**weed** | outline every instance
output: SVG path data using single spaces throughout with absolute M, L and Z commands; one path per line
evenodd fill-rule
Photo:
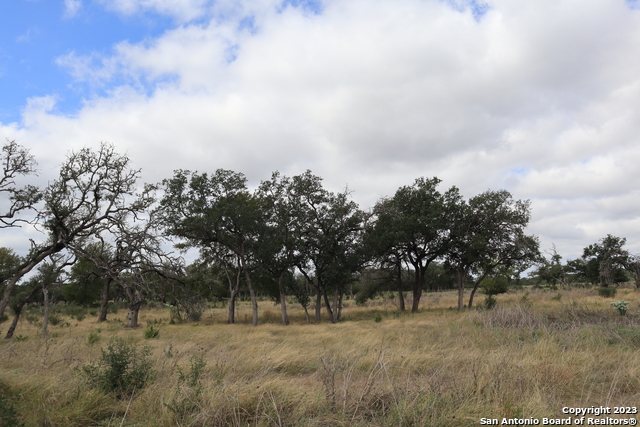
M 202 356 L 193 356 L 190 361 L 190 368 L 186 373 L 178 367 L 178 381 L 175 393 L 170 404 L 165 404 L 175 415 L 178 422 L 182 421 L 191 414 L 197 411 L 201 405 L 201 398 L 203 387 L 201 382 L 203 373 L 206 363 Z
M 150 323 L 144 332 L 144 337 L 145 339 L 149 339 L 158 338 L 159 334 L 160 331 L 151 324 Z
M 108 345 L 107 350 L 101 349 L 102 354 L 99 359 L 82 367 L 82 371 L 91 385 L 107 393 L 113 393 L 120 399 L 131 396 L 143 388 L 153 378 L 154 374 L 149 356 L 149 348 L 144 348 L 139 351 L 119 338 Z
M 24 341 L 28 340 L 28 337 L 26 336 L 21 335 L 17 335 L 15 338 L 16 340 L 21 342 Z
M 95 344 L 100 341 L 100 336 L 99 334 L 100 330 L 91 330 L 87 338 L 87 342 L 90 346 L 91 345 Z
M 378 313 L 377 315 L 376 313 L 375 319 L 374 319 L 376 323 L 378 323 L 382 321 L 382 316 Z
M 560 301 L 562 299 L 562 295 L 559 291 L 555 296 L 551 298 L 552 300 L 556 301 Z

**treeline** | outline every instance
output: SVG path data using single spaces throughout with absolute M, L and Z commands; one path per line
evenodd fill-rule
M 465 200 L 455 186 L 441 191 L 439 178 L 417 178 L 413 184 L 400 187 L 393 196 L 381 198 L 370 211 L 362 211 L 346 191 L 336 193 L 323 188 L 322 179 L 309 171 L 289 178 L 276 172 L 251 192 L 244 174 L 222 169 L 208 173 L 180 170 L 158 184 L 139 186 L 140 170 L 133 169 L 129 159 L 107 144 L 70 153 L 60 169 L 59 177 L 44 188 L 17 185 L 17 177 L 35 174 L 36 162 L 28 150 L 11 140 L 2 149 L 3 176 L 0 180 L 0 228 L 9 228 L 32 222 L 47 236 L 40 244 L 32 241 L 29 253 L 19 257 L 9 248 L 0 249 L 1 319 L 8 305 L 13 309 L 15 323 L 23 306 L 38 299 L 48 306 L 48 289 L 57 284 L 64 299 L 94 300 L 99 292 L 101 303 L 100 320 L 106 320 L 108 300 L 118 295 L 129 301 L 128 327 L 137 327 L 139 308 L 145 299 L 157 299 L 171 304 L 188 316 L 197 315 L 206 299 L 223 298 L 227 301 L 229 324 L 234 322 L 236 300 L 244 294 L 251 300 L 253 325 L 258 323 L 258 302 L 260 295 L 270 295 L 281 302 L 282 322 L 287 324 L 286 299 L 294 297 L 307 313 L 307 320 L 319 322 L 323 308 L 331 322 L 340 321 L 344 297 L 355 292 L 360 303 L 383 290 L 395 289 L 401 310 L 405 310 L 405 293 L 411 295 L 411 311 L 417 311 L 424 289 L 457 288 L 459 310 L 472 306 L 475 293 L 486 279 L 499 276 L 515 278 L 533 265 L 546 262 L 540 253 L 537 237 L 524 233 L 530 218 L 530 202 L 515 199 L 505 190 L 487 191 Z M 189 266 L 184 263 L 179 251 L 197 249 L 200 258 Z M 37 267 L 38 273 L 24 282 L 23 278 Z M 466 288 L 470 290 L 466 306 L 464 300 Z

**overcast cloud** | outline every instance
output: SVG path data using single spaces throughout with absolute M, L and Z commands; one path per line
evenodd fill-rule
M 207 171 L 223 168 L 245 172 L 253 186 L 276 170 L 291 176 L 309 169 L 323 177 L 328 188 L 339 191 L 347 185 L 363 209 L 419 176 L 443 178 L 442 189 L 456 184 L 467 197 L 489 189 L 507 188 L 516 198 L 532 200 L 533 219 L 528 231 L 539 236 L 544 250 L 555 243 L 561 254 L 572 259 L 580 255 L 583 247 L 610 233 L 628 238 L 628 248 L 640 253 L 640 138 L 640 11 L 624 0 L 493 0 L 485 2 L 422 0 L 331 0 L 315 1 L 99 0 L 103 14 L 118 14 L 122 20 L 169 19 L 170 25 L 158 35 L 120 41 L 103 50 L 76 50 L 73 46 L 49 60 L 69 75 L 69 84 L 51 92 L 24 99 L 20 122 L 0 122 L 0 135 L 30 147 L 39 160 L 43 177 L 50 179 L 67 151 L 108 141 L 129 154 L 147 182 L 158 182 L 179 168 Z M 82 19 L 88 0 L 65 0 L 66 20 Z M 71 90 L 84 99 L 72 113 L 58 111 L 57 104 Z

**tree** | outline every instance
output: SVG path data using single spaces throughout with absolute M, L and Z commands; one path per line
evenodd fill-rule
M 250 244 L 256 237 L 258 225 L 261 220 L 261 212 L 259 200 L 248 192 L 246 186 L 246 179 L 243 174 L 219 168 L 215 173 L 211 175 L 181 170 L 174 172 L 173 178 L 163 180 L 164 195 L 157 212 L 164 222 L 166 232 L 170 235 L 184 240 L 183 247 L 192 247 L 210 250 L 214 253 L 219 253 L 221 248 L 225 248 L 236 255 L 248 286 L 252 302 L 252 322 L 255 327 L 258 322 L 258 307 L 256 290 L 251 279 L 250 264 L 252 254 Z
M 609 234 L 597 243 L 592 244 L 584 249 L 582 258 L 588 263 L 591 262 L 597 265 L 598 269 L 598 281 L 601 286 L 606 287 L 622 282 L 626 281 L 624 270 L 629 258 L 629 253 L 623 248 L 627 239 L 618 237 Z
M 52 255 L 47 261 L 40 264 L 37 273 L 27 280 L 25 284 L 15 287 L 10 300 L 10 306 L 14 313 L 14 318 L 6 334 L 5 339 L 11 339 L 17 326 L 18 320 L 25 305 L 36 300 L 37 295 L 42 291 L 45 301 L 45 305 L 42 336 L 46 336 L 49 311 L 48 291 L 51 286 L 61 283 L 61 278 L 64 273 L 64 269 L 74 262 L 69 258 Z
M 322 188 L 321 179 L 307 170 L 304 174 L 293 177 L 291 184 L 291 194 L 294 201 L 293 205 L 296 210 L 294 230 L 296 235 L 296 245 L 300 255 L 296 261 L 298 270 L 316 290 L 316 322 L 320 322 L 320 309 L 323 301 L 331 322 L 335 323 L 340 320 L 343 296 L 347 286 L 355 279 L 355 274 L 363 267 L 364 261 L 361 242 L 364 229 L 365 215 L 354 201 L 350 200 L 348 189 L 340 193 L 332 193 Z M 330 302 L 330 291 L 333 295 Z
M 298 228 L 301 223 L 295 219 L 300 210 L 295 207 L 296 201 L 292 193 L 292 183 L 291 179 L 274 171 L 270 181 L 263 181 L 255 194 L 261 201 L 263 212 L 263 219 L 259 224 L 259 234 L 261 238 L 257 245 L 254 245 L 254 253 L 261 269 L 277 281 L 278 293 L 281 307 L 282 321 L 285 326 L 289 323 L 286 307 L 286 296 L 292 286 L 296 286 L 296 282 L 288 279 L 292 271 L 303 256 L 297 249 L 297 239 L 300 235 Z
M 30 154 L 28 149 L 22 147 L 14 141 L 7 141 L 0 151 L 0 160 L 2 171 L 0 178 L 0 193 L 3 197 L 0 200 L 5 200 L 9 203 L 0 207 L 0 228 L 17 227 L 20 223 L 31 222 L 27 219 L 15 216 L 25 210 L 34 209 L 43 196 L 37 187 L 29 185 L 19 188 L 16 183 L 16 178 L 19 176 L 31 175 L 36 173 L 36 162 L 34 156 Z
M 633 277 L 636 288 L 640 290 L 640 254 L 630 254 L 626 262 L 625 267 L 628 273 Z
M 537 267 L 531 274 L 533 276 L 539 278 L 537 279 L 551 285 L 566 284 L 566 279 L 567 267 L 562 265 L 561 261 L 562 257 L 558 252 L 554 244 L 548 258 L 550 259 L 542 258 Z
M 85 148 L 77 152 L 71 152 L 61 167 L 59 177 L 46 188 L 43 196 L 44 206 L 38 209 L 38 220 L 47 234 L 47 239 L 42 243 L 37 244 L 33 242 L 31 249 L 13 276 L 7 282 L 3 296 L 0 302 L 0 318 L 2 318 L 13 288 L 18 281 L 46 258 L 67 248 L 72 242 L 98 235 L 124 215 L 136 210 L 136 206 L 129 203 L 129 197 L 133 196 L 136 189 L 136 184 L 140 171 L 132 169 L 128 157 L 118 154 L 113 146 L 103 143 L 97 151 Z
M 153 186 L 146 186 L 144 191 L 130 205 L 130 209 L 122 212 L 116 217 L 112 218 L 108 227 L 93 236 L 90 244 L 85 240 L 79 240 L 69 243 L 69 248 L 79 256 L 92 262 L 101 276 L 107 279 L 103 291 L 102 306 L 106 315 L 106 301 L 103 295 L 108 295 L 108 286 L 112 281 L 121 287 L 129 299 L 128 328 L 138 328 L 138 314 L 143 301 L 144 295 L 152 292 L 158 276 L 172 277 L 175 272 L 181 271 L 180 260 L 171 257 L 162 247 L 163 241 L 158 232 L 157 217 L 151 209 L 155 200 Z M 144 217 L 143 212 L 152 212 Z
M 463 298 L 466 280 L 470 273 L 476 274 L 476 278 L 469 297 L 468 308 L 472 307 L 474 295 L 482 281 L 499 269 L 508 269 L 516 266 L 521 271 L 528 265 L 540 260 L 538 237 L 525 235 L 524 230 L 530 219 L 530 205 L 528 201 L 514 200 L 509 192 L 505 190 L 493 191 L 489 190 L 470 199 L 468 203 L 458 201 L 451 215 L 453 223 L 450 244 L 447 254 L 447 264 L 458 273 L 458 310 L 463 310 Z
M 453 187 L 443 194 L 436 189 L 442 180 L 435 177 L 430 179 L 422 178 L 417 178 L 412 186 L 405 186 L 398 189 L 393 197 L 379 202 L 374 209 L 377 213 L 376 228 L 386 230 L 381 248 L 386 248 L 387 254 L 396 251 L 395 260 L 396 268 L 400 269 L 397 257 L 401 256 L 413 267 L 414 277 L 412 288 L 413 299 L 412 312 L 417 312 L 421 296 L 425 286 L 426 273 L 431 263 L 446 253 L 449 244 L 450 222 L 451 215 L 460 198 L 458 189 Z

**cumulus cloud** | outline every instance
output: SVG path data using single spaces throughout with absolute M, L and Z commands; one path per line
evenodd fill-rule
M 180 23 L 160 36 L 137 43 L 122 41 L 109 53 L 72 52 L 56 60 L 80 83 L 104 87 L 106 95 L 91 95 L 73 117 L 56 114 L 52 98 L 33 99 L 25 109 L 22 124 L 0 127 L 0 135 L 19 135 L 22 142 L 44 152 L 55 147 L 79 147 L 105 140 L 116 143 L 143 169 L 146 181 L 159 181 L 177 168 L 208 170 L 222 167 L 245 172 L 255 185 L 276 169 L 288 175 L 311 169 L 336 191 L 348 185 L 364 209 L 420 176 L 438 176 L 444 179 L 443 187 L 458 185 L 467 197 L 490 188 L 506 188 L 518 198 L 532 199 L 534 215 L 530 230 L 541 236 L 545 248 L 556 242 L 561 253 L 578 256 L 582 247 L 609 233 L 627 236 L 631 247 L 640 250 L 640 238 L 636 182 L 640 154 L 637 101 L 640 88 L 640 60 L 635 53 L 640 42 L 640 11 L 632 10 L 623 0 L 543 0 L 533 3 L 492 0 L 481 11 L 471 3 L 430 0 L 286 2 L 272 0 L 220 1 L 119 0 L 103 4 L 110 10 L 130 15 L 151 11 L 175 17 Z

